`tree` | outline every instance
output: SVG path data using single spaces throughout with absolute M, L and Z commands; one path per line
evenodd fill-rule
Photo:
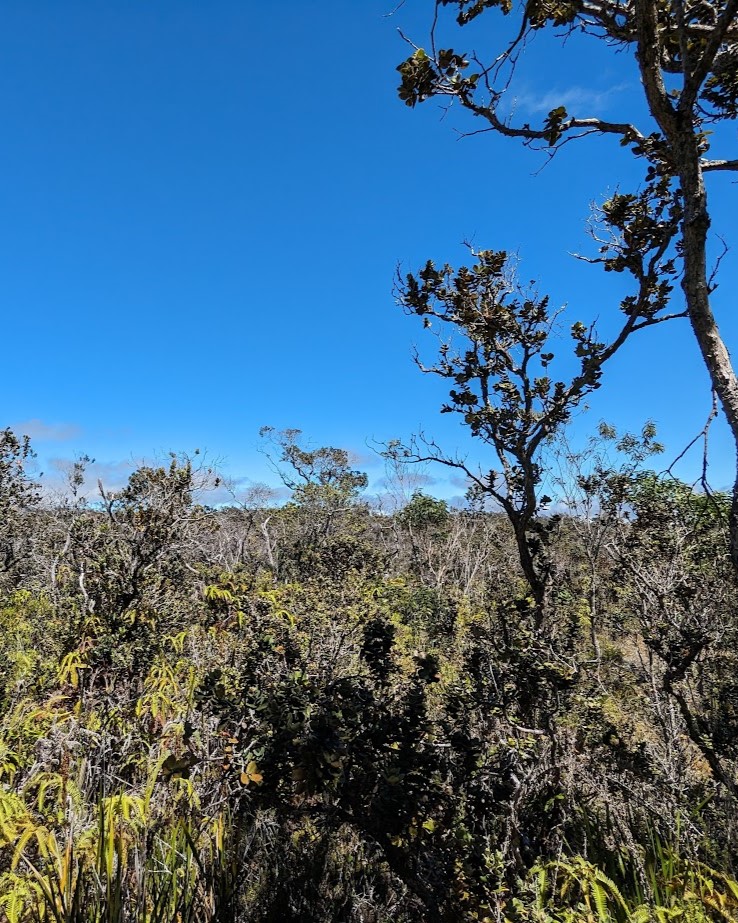
M 270 426 L 261 427 L 260 434 L 269 446 L 264 452 L 284 485 L 292 492 L 291 500 L 283 507 L 280 517 L 283 525 L 291 524 L 289 531 L 292 535 L 290 557 L 301 573 L 320 567 L 331 571 L 335 567 L 353 566 L 361 559 L 364 550 L 357 545 L 357 534 L 363 530 L 361 524 L 363 507 L 358 498 L 369 482 L 366 474 L 351 467 L 350 455 L 346 450 L 330 446 L 310 449 L 301 444 L 302 431 L 295 429 L 276 431 Z
M 37 507 L 41 498 L 38 484 L 31 478 L 27 469 L 35 454 L 31 448 L 29 436 L 18 437 L 9 429 L 0 430 L 0 587 L 17 585 L 28 567 L 30 546 L 33 530 L 29 516 Z
M 730 501 L 723 493 L 709 496 L 695 494 L 691 486 L 656 476 L 653 472 L 643 471 L 624 479 L 612 478 L 606 489 L 615 503 L 624 501 L 629 510 L 627 523 L 622 517 L 615 523 L 618 533 L 612 547 L 621 598 L 640 621 L 640 635 L 651 656 L 651 683 L 675 702 L 689 738 L 702 755 L 713 776 L 733 798 L 738 800 L 735 772 L 738 750 L 736 746 L 736 706 L 738 702 L 734 653 L 736 649 L 735 588 L 724 535 L 724 512 Z
M 553 569 L 547 546 L 557 518 L 538 515 L 550 499 L 539 492 L 543 474 L 539 456 L 546 440 L 561 431 L 583 399 L 599 387 L 604 365 L 634 333 L 669 319 L 667 284 L 659 277 L 668 241 L 653 217 L 634 219 L 630 210 L 614 206 L 606 215 L 610 227 L 627 227 L 631 220 L 639 220 L 641 238 L 649 237 L 632 266 L 639 283 L 638 295 L 623 300 L 624 321 L 618 334 L 608 343 L 598 341 L 595 329 L 578 322 L 572 325 L 571 336 L 579 370 L 569 379 L 553 380 L 552 334 L 557 314 L 549 310 L 549 299 L 516 283 L 506 253 L 493 251 L 471 252 L 477 262 L 456 272 L 448 265 L 438 270 L 431 261 L 418 273 L 398 282 L 399 300 L 406 311 L 422 317 L 426 326 L 438 324 L 440 338 L 450 329 L 455 347 L 441 339 L 437 364 L 421 369 L 451 381 L 450 400 L 441 410 L 460 414 L 474 436 L 493 448 L 497 470 L 472 471 L 462 459 L 445 454 L 434 444 L 423 441 L 423 447 L 390 444 L 389 453 L 411 461 L 435 461 L 462 470 L 477 489 L 495 499 L 512 524 L 522 571 L 532 591 L 539 626 L 545 619 L 553 586 Z M 633 250 L 625 244 L 623 253 Z
M 279 432 L 268 426 L 263 426 L 259 434 L 269 441 L 278 454 L 276 461 L 267 453 L 270 461 L 286 487 L 292 491 L 295 502 L 313 504 L 331 510 L 342 507 L 355 500 L 359 492 L 367 486 L 368 480 L 366 474 L 351 468 L 349 454 L 346 450 L 333 447 L 323 447 L 316 449 L 307 449 L 300 445 L 301 430 L 289 429 Z
M 613 234 L 602 240 L 597 262 L 610 271 L 631 273 L 640 293 L 630 297 L 634 304 L 646 289 L 662 303 L 670 299 L 673 278 L 680 277 L 685 310 L 715 391 L 719 397 L 738 450 L 738 380 L 712 310 L 711 295 L 716 283 L 708 268 L 708 242 L 711 223 L 705 176 L 716 171 L 738 171 L 738 158 L 707 156 L 714 138 L 724 139 L 713 128 L 738 117 L 738 0 L 530 0 L 515 7 L 510 0 L 436 0 L 429 52 L 419 47 L 398 68 L 401 74 L 400 96 L 410 107 L 431 98 L 451 98 L 484 124 L 486 129 L 554 153 L 567 143 L 593 135 L 610 136 L 631 152 L 645 168 L 645 185 L 639 194 L 616 194 L 603 206 L 602 215 Z M 516 66 L 531 36 L 544 30 L 555 30 L 562 40 L 577 32 L 634 55 L 640 73 L 649 124 L 638 124 L 639 117 L 624 123 L 570 112 L 562 105 L 553 108 L 539 125 L 517 124 L 506 114 L 505 99 L 514 90 Z M 512 40 L 493 49 L 487 59 L 440 48 L 437 42 L 444 7 L 454 7 L 459 27 L 495 13 L 515 19 Z M 738 568 L 738 473 L 730 514 L 732 559 Z
M 189 562 L 199 542 L 198 534 L 214 528 L 212 513 L 195 503 L 195 495 L 218 482 L 215 472 L 207 466 L 194 467 L 190 458 L 170 453 L 169 464 L 157 466 L 144 465 L 132 472 L 125 487 L 118 491 L 109 491 L 98 481 L 101 503 L 97 508 L 83 503 L 71 510 L 64 510 L 52 567 L 55 599 L 64 588 L 84 622 L 90 619 L 103 618 L 124 636 L 135 634 L 143 617 L 142 607 L 152 611 L 160 610 L 163 598 L 176 586 L 185 586 L 188 578 L 198 573 Z M 64 575 L 67 586 L 62 588 L 60 574 Z

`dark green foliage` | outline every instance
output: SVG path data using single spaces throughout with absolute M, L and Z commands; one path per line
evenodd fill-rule
M 442 529 L 449 524 L 450 516 L 447 503 L 424 494 L 420 491 L 414 492 L 410 501 L 403 509 L 398 517 L 399 522 L 411 529 L 421 530 L 428 529 Z

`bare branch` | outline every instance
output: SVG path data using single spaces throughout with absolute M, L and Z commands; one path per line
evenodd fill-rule
M 726 160 L 701 160 L 700 165 L 702 172 L 721 171 L 738 171 L 738 159 Z

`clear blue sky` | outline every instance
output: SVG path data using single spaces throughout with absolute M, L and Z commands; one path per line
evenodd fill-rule
M 423 42 L 431 10 L 430 0 L 410 0 L 391 18 L 392 0 L 257 3 L 253 0 L 34 0 L 5 0 L 0 26 L 0 291 L 4 321 L 2 425 L 22 425 L 33 434 L 44 465 L 83 450 L 95 456 L 112 478 L 129 458 L 204 447 L 236 476 L 267 477 L 263 459 L 256 450 L 260 425 L 301 427 L 315 444 L 336 444 L 366 453 L 365 440 L 407 436 L 420 427 L 453 449 L 465 436 L 453 419 L 437 415 L 443 389 L 416 370 L 410 358 L 412 343 L 423 344 L 423 331 L 394 306 L 391 289 L 395 265 L 414 268 L 427 258 L 458 263 L 464 256 L 462 241 L 519 251 L 523 273 L 569 307 L 569 319 L 616 318 L 618 282 L 566 255 L 588 248 L 584 227 L 590 202 L 638 175 L 618 144 L 596 141 L 570 146 L 537 176 L 542 157 L 489 134 L 459 141 L 456 130 L 473 127 L 460 111 L 444 114 L 431 102 L 412 112 L 396 99 L 396 65 L 408 54 L 396 27 Z M 604 386 L 575 426 L 582 436 L 603 418 L 627 429 L 654 418 L 672 455 L 701 427 L 710 403 L 705 377 L 687 327 L 644 334 L 607 372 Z M 581 113 L 625 114 L 638 105 L 639 83 L 627 56 L 604 54 L 597 44 L 573 43 L 564 55 L 543 41 L 521 72 L 516 109 L 532 120 L 561 100 Z M 726 259 L 715 305 L 730 343 L 737 344 L 735 248 Z M 735 224 L 735 185 L 718 176 L 711 183 L 717 229 L 729 238 Z M 730 441 L 715 431 L 712 480 L 721 487 L 733 478 Z M 487 35 L 479 30 L 468 38 L 482 51 Z M 463 31 L 452 40 L 462 50 L 466 43 Z

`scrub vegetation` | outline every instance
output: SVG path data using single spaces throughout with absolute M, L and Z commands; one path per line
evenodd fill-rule
M 725 126 L 738 115 L 738 0 L 528 0 L 437 0 L 430 38 L 400 65 L 400 97 L 411 107 L 436 97 L 453 102 L 480 127 L 549 153 L 594 134 L 614 140 L 644 168 L 640 187 L 614 193 L 596 210 L 594 262 L 631 283 L 609 316 L 607 338 L 589 321 L 576 321 L 562 340 L 549 298 L 519 283 L 505 251 L 471 250 L 465 267 L 427 265 L 396 280 L 399 304 L 438 336 L 436 356 L 421 369 L 448 381 L 447 413 L 457 414 L 472 435 L 480 467 L 423 437 L 383 447 L 391 473 L 434 461 L 465 479 L 465 502 L 455 507 L 418 489 L 384 510 L 365 496 L 368 479 L 342 448 L 309 446 L 297 430 L 261 434 L 290 497 L 279 505 L 257 490 L 228 504 L 207 501 L 219 477 L 196 456 L 140 466 L 122 489 L 89 491 L 86 457 L 71 466 L 66 489 L 52 498 L 33 477 L 33 448 L 22 433 L 0 432 L 0 918 L 11 923 L 354 923 L 645 923 L 738 921 L 738 497 L 683 483 L 661 468 L 655 426 L 624 434 L 605 424 L 582 451 L 571 447 L 567 427 L 589 394 L 606 383 L 607 362 L 644 328 L 689 321 L 716 398 L 738 445 L 738 381 L 712 309 L 716 281 L 705 175 L 738 170 Z M 516 122 L 508 99 L 523 52 L 544 29 L 574 43 L 585 37 L 636 59 L 643 90 L 631 120 L 553 110 L 536 125 Z M 475 44 L 489 54 L 440 47 L 450 14 Z
M 215 508 L 205 504 L 215 473 L 182 457 L 134 471 L 125 489 L 84 496 L 84 459 L 72 469 L 64 497 L 46 500 L 28 472 L 31 446 L 5 430 L 0 458 L 0 647 L 5 666 L 0 681 L 0 914 L 10 921 L 482 921 L 732 920 L 738 918 L 735 835 L 738 710 L 735 581 L 727 540 L 730 498 L 707 496 L 648 468 L 659 448 L 651 425 L 640 434 L 620 436 L 606 426 L 582 455 L 560 442 L 549 449 L 567 511 L 541 516 L 530 535 L 532 554 L 546 563 L 546 604 L 543 610 L 524 572 L 513 522 L 472 486 L 463 509 L 418 491 L 393 511 L 381 512 L 361 498 L 366 479 L 340 448 L 307 449 L 298 432 L 265 432 L 292 499 L 277 507 L 258 498 Z

